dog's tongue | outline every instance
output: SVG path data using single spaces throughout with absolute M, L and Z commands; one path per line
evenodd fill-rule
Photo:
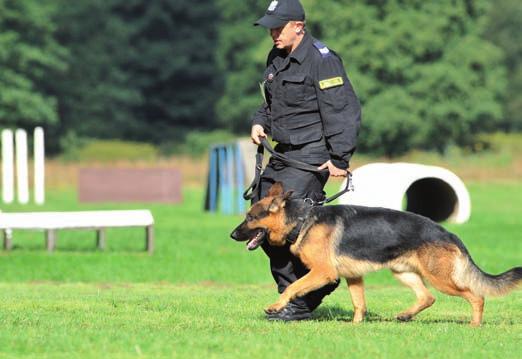
M 262 232 L 259 232 L 254 238 L 247 243 L 247 249 L 250 251 L 254 250 L 258 248 L 262 242 L 263 238 Z
M 247 249 L 251 251 L 251 250 L 255 250 L 259 245 L 258 241 L 255 239 L 251 240 L 247 245 Z

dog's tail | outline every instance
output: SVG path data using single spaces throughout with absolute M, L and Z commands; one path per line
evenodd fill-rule
M 465 248 L 461 248 L 461 255 L 457 256 L 455 260 L 455 264 L 453 274 L 453 278 L 457 285 L 462 288 L 469 288 L 474 294 L 482 297 L 487 296 L 501 296 L 506 294 L 513 290 L 522 284 L 522 267 L 515 267 L 503 273 L 496 275 L 489 274 L 481 270 L 475 263 Z

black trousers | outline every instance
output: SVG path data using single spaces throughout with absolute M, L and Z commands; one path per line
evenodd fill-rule
M 286 166 L 280 163 L 271 160 L 261 176 L 259 199 L 265 197 L 272 184 L 276 182 L 282 182 L 285 191 L 293 190 L 292 198 L 310 198 L 314 200 L 320 200 L 324 199 L 325 194 L 323 190 L 330 174 L 309 172 Z M 270 267 L 273 277 L 277 284 L 279 293 L 283 292 L 287 286 L 303 276 L 309 271 L 301 262 L 301 261 L 290 252 L 288 244 L 282 247 L 270 246 L 266 240 L 261 246 L 270 259 Z M 296 304 L 303 305 L 313 310 L 319 305 L 324 297 L 329 294 L 338 286 L 339 282 L 333 284 L 327 285 L 300 298 L 293 300 Z

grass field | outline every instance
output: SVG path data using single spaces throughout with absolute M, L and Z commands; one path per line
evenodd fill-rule
M 78 204 L 74 190 L 51 190 L 45 207 L 4 206 L 1 210 L 64 210 L 114 208 L 151 208 L 156 221 L 156 252 L 152 257 L 143 252 L 144 234 L 142 229 L 109 230 L 107 234 L 107 251 L 96 251 L 94 233 L 85 231 L 59 233 L 57 249 L 52 255 L 45 252 L 43 234 L 36 232 L 14 232 L 14 251 L 0 254 L 0 357 L 25 356 L 32 357 L 232 357 L 334 358 L 348 356 L 358 358 L 396 358 L 408 356 L 418 358 L 519 358 L 522 335 L 522 291 L 487 301 L 483 328 L 469 328 L 470 308 L 462 299 L 437 294 L 437 303 L 411 323 L 398 323 L 393 320 L 395 314 L 409 306 L 414 298 L 408 289 L 403 288 L 386 271 L 370 275 L 367 280 L 367 296 L 369 311 L 366 324 L 352 325 L 349 321 L 352 316 L 350 300 L 344 282 L 316 312 L 314 321 L 288 324 L 266 322 L 261 309 L 276 300 L 277 295 L 268 270 L 268 262 L 262 251 L 248 252 L 243 245 L 229 240 L 228 233 L 242 218 L 235 216 L 212 215 L 201 212 L 203 192 L 195 187 L 184 190 L 184 205 L 129 205 L 116 204 L 92 205 Z M 491 273 L 497 273 L 522 263 L 522 182 L 512 181 L 501 183 L 470 183 L 473 205 L 472 220 L 464 225 L 444 225 L 462 237 L 478 266 Z

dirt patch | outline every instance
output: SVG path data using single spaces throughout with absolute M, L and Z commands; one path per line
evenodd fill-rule
M 500 151 L 475 155 L 442 156 L 431 153 L 413 152 L 405 156 L 394 159 L 369 157 L 363 154 L 356 154 L 351 164 L 352 169 L 374 162 L 411 162 L 444 167 L 452 171 L 465 181 L 481 182 L 510 181 L 516 181 L 522 178 L 522 153 L 512 152 L 508 153 Z M 207 157 L 195 158 L 184 156 L 180 156 L 153 162 L 141 161 L 120 161 L 112 163 L 68 163 L 52 159 L 46 161 L 46 182 L 47 188 L 76 188 L 78 180 L 78 168 L 87 166 L 92 167 L 129 168 L 177 168 L 182 174 L 182 185 L 203 188 L 206 184 L 208 169 L 208 161 Z M 332 178 L 331 182 L 336 182 Z
M 178 170 L 182 173 L 182 185 L 199 186 L 206 183 L 208 161 L 206 158 L 196 159 L 188 157 L 173 157 L 173 158 L 161 160 L 153 162 L 143 161 L 120 161 L 108 164 L 106 163 L 68 163 L 57 160 L 46 160 L 46 184 L 47 188 L 67 188 L 76 187 L 78 182 L 78 175 L 80 167 L 109 168 L 124 168 L 145 169 L 149 168 L 162 169 L 174 168 Z

